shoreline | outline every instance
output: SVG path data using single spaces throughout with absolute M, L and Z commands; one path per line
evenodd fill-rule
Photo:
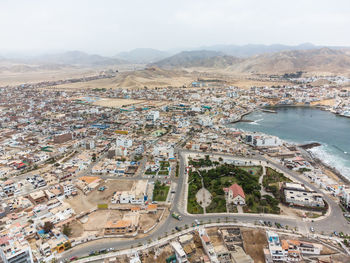
M 350 185 L 350 178 L 348 178 L 341 173 L 338 169 L 326 163 L 322 160 L 314 155 L 313 153 L 309 151 L 309 149 L 314 148 L 321 146 L 322 145 L 316 142 L 312 142 L 314 143 L 309 143 L 304 145 L 313 145 L 313 146 L 306 149 L 304 149 L 310 158 L 313 164 L 320 166 L 320 167 L 329 171 L 336 176 L 341 183 Z M 318 108 L 321 110 L 319 107 L 310 105 L 304 105 L 306 106 L 300 105 L 281 105 L 277 106 L 271 106 L 267 108 L 289 107 L 301 107 L 314 108 Z M 241 115 L 239 120 L 238 120 L 231 124 L 242 122 L 243 117 L 252 113 L 260 109 L 255 109 Z M 296 147 L 300 147 L 300 144 L 292 143 L 286 141 L 278 137 L 284 144 L 287 144 L 292 145 Z M 244 130 L 243 130 L 241 131 L 248 132 Z M 265 135 L 269 135 L 271 134 L 267 134 Z
M 313 161 L 314 161 L 315 165 L 319 165 L 324 167 L 323 168 L 330 170 L 335 176 L 337 176 L 342 183 L 350 184 L 350 179 L 340 173 L 336 168 L 329 165 L 323 161 L 319 158 L 315 156 L 312 152 L 308 151 L 307 152 Z

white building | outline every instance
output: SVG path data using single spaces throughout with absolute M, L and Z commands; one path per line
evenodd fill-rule
M 11 244 L 2 248 L 0 248 L 0 259 L 5 263 L 34 263 L 33 258 L 32 251 L 29 245 L 26 241 L 21 243 L 17 241 L 13 242 L 11 242 Z
M 315 192 L 308 191 L 303 185 L 294 183 L 285 183 L 283 192 L 284 190 L 285 201 L 290 204 L 293 205 L 303 206 L 310 207 L 324 207 L 325 205 L 322 195 Z
M 125 136 L 119 136 L 116 141 L 116 143 L 117 147 L 121 146 L 122 147 L 128 148 L 132 146 L 133 142 L 133 140 Z
M 213 126 L 213 119 L 212 121 L 211 117 L 207 116 L 203 116 L 199 118 L 198 121 L 199 124 L 205 127 L 209 127 Z
M 63 192 L 65 196 L 69 196 L 73 194 L 72 193 L 76 191 L 75 185 L 73 183 L 69 182 L 65 182 L 62 184 L 61 185 L 63 189 Z
M 189 262 L 187 258 L 186 254 L 180 243 L 176 241 L 174 241 L 170 243 L 175 252 L 177 262 L 181 263 L 185 262 Z
M 219 263 L 219 259 L 218 259 L 213 246 L 207 233 L 205 229 L 206 228 L 201 227 L 198 231 L 200 239 L 201 239 L 202 245 L 205 252 L 209 258 L 211 263 L 212 262 L 215 263 Z
M 267 238 L 269 249 L 269 257 L 266 257 L 266 262 L 270 263 L 275 262 L 286 262 L 286 258 L 278 235 L 275 233 L 271 231 L 266 231 Z
M 246 140 L 246 143 L 255 147 L 274 147 L 282 145 L 282 141 L 277 137 L 275 136 L 257 135 L 246 135 L 245 142 Z
M 145 203 L 148 199 L 147 193 L 148 181 L 146 180 L 138 180 L 133 186 L 131 190 L 129 191 L 120 191 L 116 192 L 112 198 L 111 202 L 114 204 L 139 204 L 141 205 Z
M 146 115 L 146 119 L 147 121 L 151 121 L 155 122 L 158 118 L 159 120 L 160 113 L 159 115 L 159 111 L 151 111 Z

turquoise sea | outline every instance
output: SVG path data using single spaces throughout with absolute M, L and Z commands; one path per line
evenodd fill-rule
M 246 116 L 242 119 L 254 121 L 252 122 L 241 122 L 233 124 L 231 127 L 254 132 L 260 132 L 277 136 L 286 141 L 299 144 L 311 142 L 320 142 L 322 146 L 311 149 L 313 154 L 327 164 L 335 168 L 343 175 L 350 178 L 350 118 L 338 116 L 332 113 L 314 108 L 304 107 L 279 107 L 274 109 L 278 114 L 256 111 Z

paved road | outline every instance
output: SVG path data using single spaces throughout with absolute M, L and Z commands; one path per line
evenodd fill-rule
M 329 197 L 324 194 L 324 198 L 329 204 L 331 211 L 330 215 L 320 220 L 313 222 L 301 220 L 291 217 L 279 215 L 261 214 L 231 214 L 227 213 L 219 214 L 213 214 L 191 215 L 186 213 L 186 193 L 187 189 L 186 184 L 185 162 L 184 157 L 185 154 L 209 154 L 193 151 L 181 151 L 177 151 L 180 163 L 179 170 L 179 178 L 175 178 L 177 185 L 174 201 L 172 202 L 171 211 L 176 212 L 182 215 L 181 221 L 175 219 L 170 216 L 166 219 L 164 223 L 158 226 L 149 236 L 132 240 L 120 240 L 116 241 L 112 239 L 105 239 L 105 242 L 91 242 L 74 248 L 60 255 L 62 259 L 68 259 L 74 256 L 82 257 L 88 254 L 92 251 L 95 251 L 106 248 L 114 248 L 118 250 L 129 248 L 135 246 L 157 240 L 167 234 L 171 234 L 176 226 L 181 227 L 189 226 L 197 219 L 203 222 L 216 222 L 219 220 L 222 222 L 237 220 L 235 221 L 246 223 L 254 223 L 260 220 L 269 221 L 273 224 L 277 222 L 284 226 L 288 225 L 289 229 L 296 228 L 302 233 L 307 234 L 310 226 L 313 226 L 317 233 L 323 231 L 328 234 L 335 230 L 339 232 L 350 233 L 349 225 L 344 217 L 338 204 Z M 304 184 L 311 189 L 321 193 L 318 188 L 311 184 L 298 174 L 271 160 L 259 155 L 252 157 L 235 156 L 223 154 L 210 154 L 212 156 L 223 157 L 237 160 L 245 162 L 251 162 L 257 164 L 266 164 L 275 169 L 282 171 L 291 177 Z

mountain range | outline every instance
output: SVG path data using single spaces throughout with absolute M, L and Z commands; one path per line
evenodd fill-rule
M 350 49 L 342 47 L 321 47 L 310 44 L 303 44 L 296 46 L 277 45 L 249 45 L 241 46 L 227 45 L 209 46 L 204 49 L 196 50 L 182 51 L 176 54 L 169 52 L 146 48 L 136 49 L 126 52 L 122 52 L 112 57 L 90 54 L 78 51 L 73 51 L 22 58 L 10 58 L 0 55 L 0 71 L 28 72 L 32 70 L 57 70 L 63 67 L 70 66 L 87 67 L 106 66 L 130 64 L 145 64 L 149 67 L 156 67 L 168 69 L 183 68 L 206 68 L 223 69 L 229 71 L 240 73 L 262 73 L 306 71 L 313 72 L 333 72 L 335 73 L 350 72 Z
M 149 65 L 164 68 L 194 68 L 198 67 L 211 68 L 219 68 L 239 73 L 275 73 L 302 71 L 336 73 L 350 72 L 350 62 L 349 49 L 342 49 L 321 48 L 317 49 L 295 50 L 267 53 L 244 58 L 229 56 L 219 52 L 209 51 L 204 50 L 198 51 L 183 52 Z

